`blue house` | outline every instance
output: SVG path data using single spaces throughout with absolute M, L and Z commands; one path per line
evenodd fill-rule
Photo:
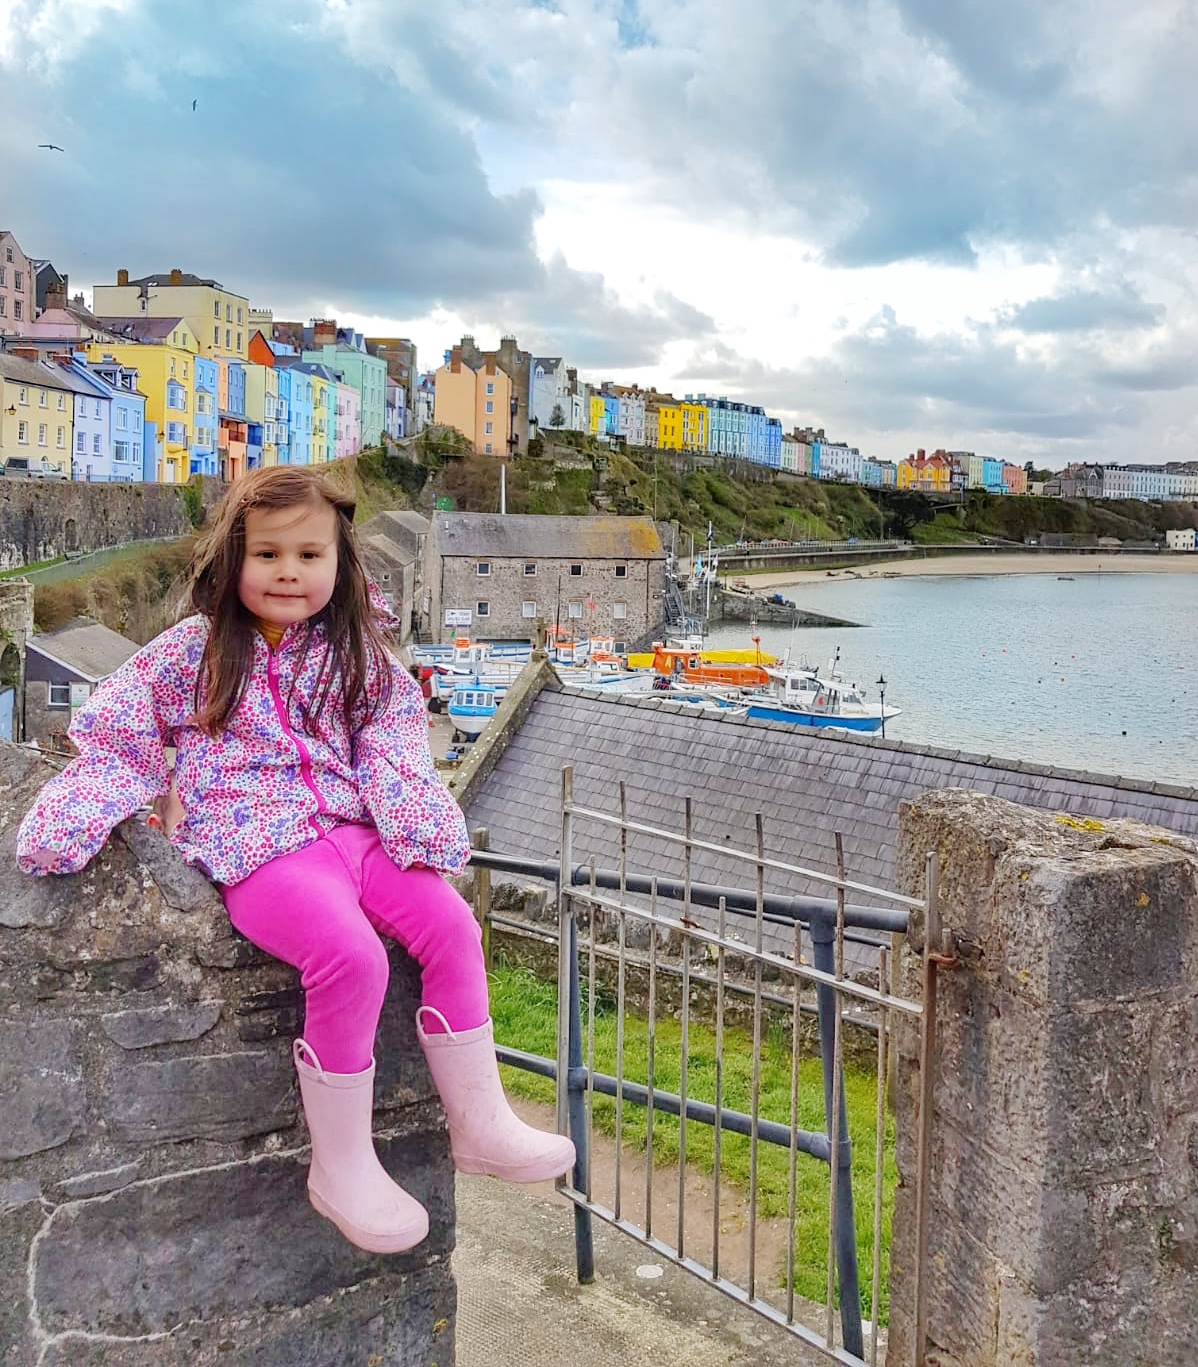
M 220 474 L 218 459 L 218 366 L 216 360 L 196 354 L 194 358 L 195 372 L 195 404 L 190 446 L 190 470 L 192 474 L 216 475 Z

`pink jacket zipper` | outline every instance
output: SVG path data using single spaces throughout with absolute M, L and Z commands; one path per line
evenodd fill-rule
M 279 687 L 276 651 L 268 643 L 268 684 L 282 728 L 295 745 L 300 756 L 300 770 L 302 779 L 317 801 L 317 814 L 309 814 L 308 821 L 319 837 L 323 837 L 324 832 L 316 817 L 327 810 L 325 802 L 316 785 L 312 776 L 310 757 L 306 747 L 291 728 Z

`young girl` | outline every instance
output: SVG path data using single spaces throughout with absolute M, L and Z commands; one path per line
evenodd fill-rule
M 462 813 L 434 772 L 420 688 L 389 653 L 355 545 L 352 504 L 312 469 L 279 466 L 250 473 L 233 486 L 195 552 L 190 581 L 191 614 L 148 644 L 97 689 L 69 728 L 79 755 L 45 786 L 19 829 L 18 862 L 27 874 L 78 872 L 99 851 L 115 824 L 169 793 L 177 820 L 168 836 L 181 855 L 218 883 L 233 925 L 261 949 L 299 968 L 306 997 L 305 1035 L 294 1043 L 295 1064 L 312 1143 L 308 1188 L 311 1204 L 359 1248 L 394 1253 L 419 1243 L 428 1234 L 428 1212 L 382 1170 L 372 1143 L 374 1038 L 390 970 L 380 934 L 397 940 L 422 966 L 422 1004 L 417 1013 L 417 1032 L 447 1115 L 456 1169 L 525 1182 L 560 1176 L 575 1162 L 571 1140 L 524 1126 L 505 1101 L 496 1066 L 479 929 L 469 907 L 441 876 L 462 871 L 470 854 Z M 173 786 L 163 751 L 176 746 Z

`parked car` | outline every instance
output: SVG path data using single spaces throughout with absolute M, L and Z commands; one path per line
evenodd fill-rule
M 51 480 L 66 480 L 68 477 L 66 473 L 47 459 L 36 459 L 28 457 L 10 457 L 4 462 L 3 475 L 7 478 Z

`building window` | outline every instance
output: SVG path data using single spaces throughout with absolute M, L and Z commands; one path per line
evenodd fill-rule
M 494 402 L 488 399 L 485 404 L 485 412 L 489 414 L 494 413 Z
M 243 321 L 243 311 L 240 305 L 237 309 L 237 323 L 240 325 Z
M 534 577 L 537 572 L 537 567 L 535 562 L 525 562 L 523 566 L 523 573 L 525 577 Z
M 21 444 L 28 444 L 28 424 L 24 421 L 18 422 L 18 442 Z
M 118 429 L 123 430 L 127 429 L 128 421 L 128 415 L 126 410 L 122 407 L 117 409 L 115 424 Z
M 531 600 L 526 600 L 522 602 L 522 617 L 526 619 L 535 619 L 537 616 L 537 606 L 535 601 Z
M 93 434 L 93 454 L 97 455 L 101 454 L 101 434 Z
M 80 454 L 84 454 L 85 444 L 85 436 L 83 432 L 78 432 L 76 435 L 76 451 Z
M 219 301 L 214 301 L 214 316 L 218 321 L 220 317 L 220 306 Z
M 614 620 L 622 620 L 627 618 L 627 603 L 623 602 L 616 602 L 612 604 L 612 615 Z
M 14 300 L 13 309 L 13 313 L 14 319 L 19 320 L 23 319 L 23 302 L 20 300 Z
M 48 707 L 70 707 L 70 682 L 62 682 L 56 683 L 50 682 L 48 686 Z
M 47 443 L 47 425 L 41 422 L 38 427 L 38 442 L 39 446 L 45 446 Z
M 619 564 L 614 567 L 614 574 L 616 578 L 627 578 L 627 565 Z
M 476 601 L 476 616 L 480 618 L 489 617 L 489 602 L 485 600 Z
M 492 443 L 488 442 L 485 443 L 484 454 L 493 454 Z
M 3 295 L 0 295 L 0 317 L 5 316 L 7 312 L 7 296 Z
M 61 449 L 65 447 L 65 430 L 64 426 L 60 425 L 57 427 L 56 440 L 56 446 Z
M 220 339 L 220 330 L 219 326 L 215 326 L 213 330 L 213 344 L 219 347 Z
M 476 575 L 484 577 L 489 576 L 491 571 L 491 564 L 487 561 L 479 561 L 476 566 Z
M 114 444 L 114 459 L 118 462 L 128 462 L 130 458 L 129 449 L 129 443 L 126 441 L 116 441 Z
M 48 407 L 48 393 L 44 390 L 39 390 L 39 407 L 44 408 Z
M 241 332 L 238 332 L 236 336 L 236 348 L 239 353 L 243 348 L 243 336 Z
M 21 386 L 18 390 L 18 403 L 26 407 L 28 404 L 28 392 L 27 387 Z
M 494 382 L 487 382 L 485 391 L 487 395 L 494 395 Z
M 583 615 L 583 604 L 580 602 L 572 602 L 568 604 L 568 617 L 572 619 L 581 619 Z
M 232 345 L 232 330 L 226 327 L 225 334 L 225 345 L 226 349 L 231 349 Z
M 570 577 L 581 577 L 583 568 L 580 563 L 576 563 L 569 566 L 569 573 Z
M 59 411 L 65 411 L 65 394 L 59 393 L 57 397 L 57 407 Z
M 97 419 L 102 417 L 102 400 L 96 398 L 94 409 L 94 415 Z
M 490 422 L 486 422 L 484 430 L 486 435 L 493 435 L 493 424 Z

